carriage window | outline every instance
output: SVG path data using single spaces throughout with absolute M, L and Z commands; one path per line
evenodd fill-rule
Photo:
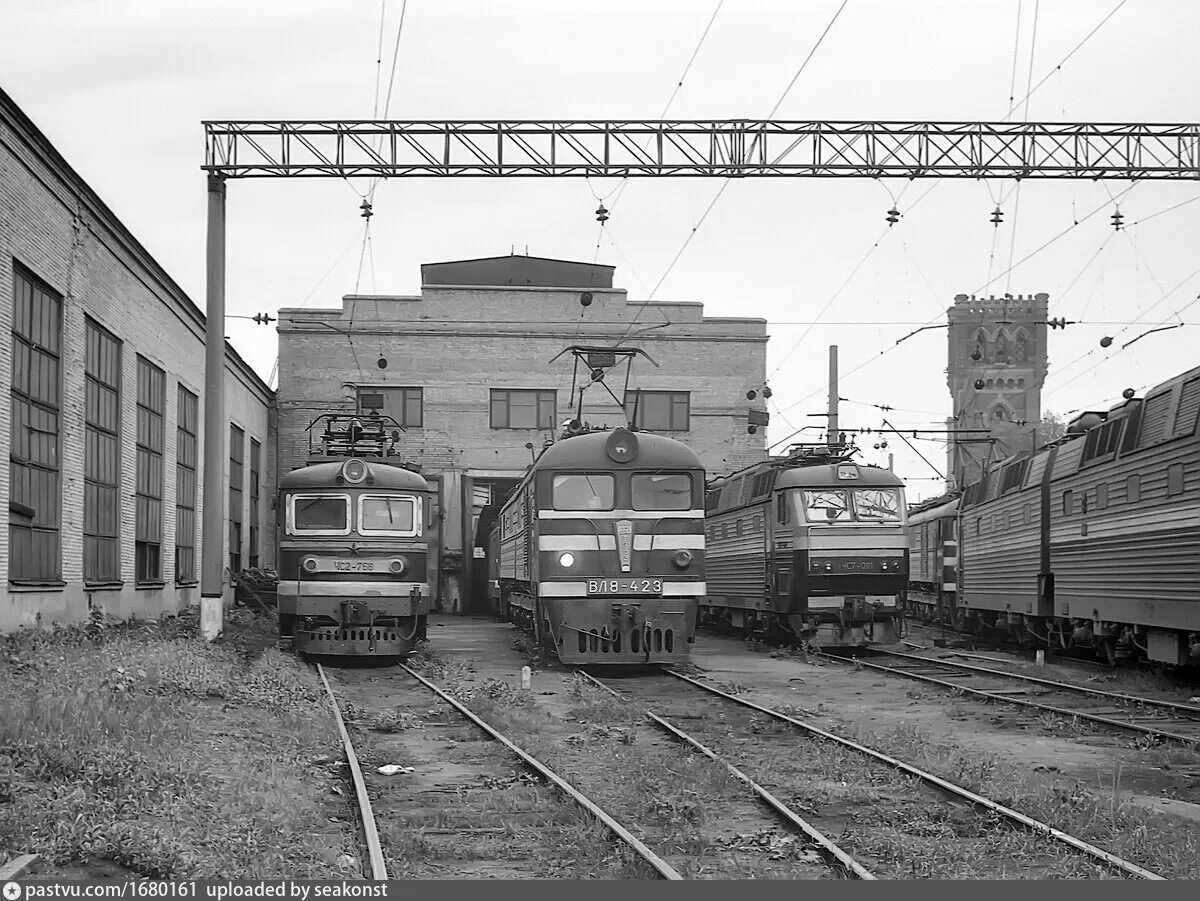
M 779 524 L 786 525 L 790 523 L 790 513 L 788 495 L 785 491 L 776 494 L 777 504 L 777 520 Z
M 416 500 L 412 497 L 365 495 L 360 498 L 359 507 L 359 531 L 364 534 L 378 533 L 389 534 L 400 533 L 419 534 L 419 525 L 415 522 Z
M 687 510 L 692 508 L 692 483 L 690 475 L 683 473 L 654 473 L 652 474 L 634 474 L 631 479 L 632 499 L 632 508 L 636 510 Z
M 580 474 L 555 475 L 553 481 L 552 505 L 555 510 L 612 510 L 614 502 L 614 478 L 607 474 Z
M 839 489 L 806 489 L 801 492 L 803 504 L 808 521 L 813 522 L 824 522 L 849 521 L 851 517 L 847 491 Z
M 303 534 L 347 534 L 349 530 L 349 515 L 350 501 L 347 495 L 310 495 L 295 495 L 290 499 L 289 510 L 289 533 L 298 535 Z
M 853 490 L 856 518 L 861 521 L 900 521 L 901 517 L 900 506 L 900 494 L 896 488 L 864 489 Z

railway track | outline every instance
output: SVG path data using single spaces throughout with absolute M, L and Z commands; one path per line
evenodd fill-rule
M 620 694 L 643 705 L 654 722 L 703 753 L 738 760 L 749 773 L 740 776 L 774 797 L 789 796 L 806 811 L 805 827 L 820 835 L 841 830 L 838 849 L 868 872 L 878 872 L 886 878 L 929 878 L 934 873 L 917 871 L 927 862 L 900 859 L 881 835 L 899 825 L 917 835 L 933 834 L 929 853 L 952 854 L 951 846 L 986 870 L 965 878 L 1011 878 L 1015 874 L 1044 878 L 1062 875 L 1062 854 L 1089 869 L 1098 867 L 1118 877 L 1158 880 L 1163 877 L 1088 842 L 889 755 L 665 668 L 662 675 L 623 685 Z M 838 771 L 827 750 L 831 743 L 841 753 L 867 758 L 902 778 L 899 786 L 869 775 L 870 789 L 857 792 L 852 788 L 833 798 L 822 787 L 838 779 Z M 1014 824 L 1041 840 L 1031 845 L 1013 838 L 1014 830 L 995 828 L 998 823 Z M 819 742 L 795 742 L 796 729 Z M 963 879 L 950 860 L 941 870 Z M 912 792 L 914 780 L 933 792 Z M 687 733 L 677 725 L 681 719 L 690 721 Z M 712 706 L 713 698 L 721 699 L 720 710 Z
M 820 653 L 823 658 L 936 685 L 988 701 L 996 701 L 1189 745 L 1200 746 L 1200 707 L 1073 685 L 1048 679 L 947 660 L 878 649 L 853 649 L 852 655 Z
M 796 829 L 815 847 L 816 851 L 835 874 L 841 877 L 868 880 L 877 879 L 871 872 L 817 828 L 808 822 L 798 813 L 740 769 L 693 736 L 652 712 L 647 711 L 646 717 L 663 731 L 688 745 L 697 752 L 722 765 L 736 778 L 745 784 L 764 805 L 786 826 Z M 619 691 L 597 678 L 585 672 L 576 671 L 593 684 L 619 698 L 623 697 Z
M 650 868 L 659 879 L 682 880 L 683 876 L 622 825 L 571 784 L 448 694 L 439 686 L 404 664 L 397 667 L 435 695 L 465 720 L 482 731 L 516 757 L 527 767 L 601 824 Z M 372 880 L 385 880 L 389 878 L 379 827 L 365 777 L 338 700 L 321 665 L 317 664 L 317 670 L 328 696 L 341 738 L 349 769 Z

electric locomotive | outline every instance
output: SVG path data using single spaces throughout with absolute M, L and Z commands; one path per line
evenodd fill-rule
M 491 577 L 502 615 L 531 629 L 540 647 L 567 664 L 667 664 L 687 661 L 695 634 L 697 605 L 706 592 L 703 517 L 704 468 L 698 456 L 686 445 L 666 437 L 621 428 L 593 432 L 573 421 L 569 432 L 542 452 L 502 508 L 492 540 L 500 552 L 492 557 Z
M 1122 402 L 1109 410 L 1080 413 L 1068 426 L 1068 435 L 1032 454 L 1017 455 L 988 468 L 980 480 L 964 488 L 959 511 L 958 624 L 977 632 L 995 629 L 1034 647 L 1090 649 L 1102 659 L 1143 658 L 1170 665 L 1200 664 L 1200 370 L 1198 366 L 1154 387 L 1141 399 L 1130 389 Z
M 308 464 L 281 477 L 277 507 L 279 633 L 281 640 L 291 640 L 294 650 L 307 655 L 405 657 L 419 638 L 431 603 L 427 572 L 428 551 L 425 518 L 431 508 L 429 483 L 411 466 L 403 463 L 395 450 L 402 430 L 392 418 L 374 413 L 365 416 L 323 415 L 310 423 Z
M 760 463 L 710 482 L 706 500 L 706 520 L 709 592 L 701 608 L 701 624 L 740 630 L 754 637 L 831 646 L 897 642 L 909 565 L 903 481 L 888 470 L 851 461 L 857 449 L 844 445 L 795 445 L 786 457 Z
M 909 583 L 905 606 L 906 613 L 929 622 L 945 622 L 962 628 L 963 616 L 957 600 L 959 492 L 918 503 L 909 508 L 907 521 L 910 549 Z

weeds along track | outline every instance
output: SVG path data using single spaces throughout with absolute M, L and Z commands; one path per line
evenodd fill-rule
M 335 677 L 341 697 L 336 696 L 324 669 L 317 665 L 341 733 L 371 878 L 378 880 L 393 878 L 642 878 L 683 879 L 679 873 L 575 787 L 430 680 L 404 665 L 388 669 L 340 670 Z M 604 830 L 620 841 L 628 853 L 614 853 Z M 513 755 L 537 776 L 512 771 Z M 565 795 L 587 815 L 562 802 L 556 792 Z M 430 709 L 430 692 L 443 702 Z
M 896 758 L 674 672 L 664 669 L 660 675 L 620 682 L 622 695 L 677 729 L 684 722 L 689 737 L 738 767 L 775 796 L 803 813 L 808 825 L 832 837 L 843 850 L 880 878 L 1137 878 L 1157 880 L 1163 877 L 1060 830 Z M 812 741 L 795 741 L 799 729 Z
M 1079 686 L 1038 677 L 912 654 L 874 649 L 854 649 L 853 655 L 821 653 L 823 658 L 932 684 L 984 701 L 996 701 L 1123 730 L 1200 747 L 1200 707 Z

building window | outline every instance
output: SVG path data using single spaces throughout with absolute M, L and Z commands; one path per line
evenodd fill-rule
M 137 359 L 137 401 L 135 579 L 139 583 L 158 583 L 162 581 L 162 526 L 163 454 L 165 398 L 165 373 L 140 355 Z
M 1168 467 L 1167 474 L 1167 496 L 1173 496 L 1183 493 L 1184 489 L 1184 467 L 1183 463 L 1176 463 Z
M 1063 516 L 1069 516 L 1073 514 L 1074 510 L 1074 497 L 1073 490 L 1067 490 L 1062 493 L 1062 512 Z
M 1096 509 L 1106 509 L 1109 504 L 1109 487 L 1107 483 L 1101 483 L 1097 485 L 1096 504 Z
M 490 424 L 492 429 L 553 429 L 556 412 L 556 391 L 501 389 L 491 389 Z
M 626 416 L 636 428 L 651 431 L 688 431 L 690 427 L 690 392 L 649 391 L 630 391 L 625 394 L 625 406 Z M 637 409 L 635 422 L 635 404 Z
M 241 556 L 243 517 L 244 452 L 245 432 L 234 424 L 230 426 L 229 509 L 229 564 L 232 575 L 242 570 L 242 554 Z
M 178 387 L 177 430 L 176 520 L 175 537 L 175 580 L 179 583 L 194 583 L 196 579 L 196 526 L 198 398 L 181 385 Z
M 40 583 L 61 582 L 61 550 L 60 541 L 62 500 L 59 446 L 61 402 L 61 346 L 62 318 L 61 297 L 14 265 L 13 290 L 12 363 L 8 579 L 15 582 Z
M 251 569 L 258 568 L 260 556 L 259 504 L 260 496 L 261 444 L 252 438 L 250 444 L 250 487 L 249 510 L 250 523 L 249 532 L 248 564 Z
M 1126 480 L 1126 501 L 1130 503 L 1135 503 L 1140 502 L 1140 475 L 1129 475 Z
M 421 428 L 423 424 L 423 389 L 414 387 L 360 387 L 357 394 L 358 412 L 363 413 L 377 411 L 381 414 L 391 416 L 403 428 Z
M 86 415 L 84 527 L 84 581 L 90 583 L 120 582 L 120 462 L 119 458 L 121 341 L 89 318 L 86 324 Z

